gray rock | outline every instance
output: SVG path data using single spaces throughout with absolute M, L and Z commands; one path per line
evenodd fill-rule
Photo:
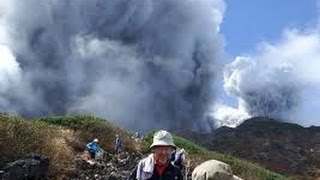
M 49 162 L 48 158 L 43 156 L 37 155 L 31 155 L 24 158 L 23 158 L 11 163 L 8 163 L 4 170 L 2 174 L 2 180 L 21 180 L 30 179 L 39 180 L 43 180 L 47 179 L 49 168 Z

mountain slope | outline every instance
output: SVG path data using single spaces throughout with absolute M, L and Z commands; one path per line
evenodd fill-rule
M 252 161 L 263 165 L 269 169 L 281 173 L 289 175 L 300 175 L 305 178 L 315 178 L 320 177 L 319 171 L 320 159 L 320 127 L 313 127 L 305 128 L 296 124 L 286 123 L 280 122 L 273 119 L 258 117 L 247 120 L 236 128 L 222 127 L 210 134 L 200 134 L 192 132 L 180 132 L 179 134 L 209 149 Z
M 20 118 L 15 117 L 0 113 L 0 147 L 1 151 L 0 162 L 0 171 L 5 164 L 16 160 L 31 153 L 36 153 L 49 157 L 50 165 L 50 179 L 83 179 L 99 177 L 107 179 L 120 179 L 126 176 L 141 157 L 147 155 L 149 152 L 148 148 L 152 138 L 151 132 L 143 142 L 136 142 L 131 137 L 132 135 L 124 130 L 117 127 L 105 120 L 90 116 L 69 116 L 45 117 L 38 120 L 32 120 L 26 121 Z M 197 165 L 209 159 L 215 159 L 223 161 L 231 165 L 235 173 L 239 176 L 247 180 L 280 180 L 285 179 L 285 177 L 267 170 L 258 165 L 223 154 L 210 151 L 178 136 L 174 136 L 174 140 L 179 147 L 184 148 L 189 152 L 188 160 L 191 170 Z M 96 137 L 98 137 L 102 146 L 106 151 L 106 156 L 103 162 L 98 166 L 93 168 L 82 170 L 77 169 L 75 165 L 75 160 L 80 153 L 84 150 L 85 143 Z M 123 159 L 120 155 L 120 160 L 114 156 L 113 143 L 115 134 L 120 134 L 124 142 L 124 147 Z

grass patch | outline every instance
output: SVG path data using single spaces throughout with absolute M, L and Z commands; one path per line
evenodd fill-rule
M 1 140 L 0 147 L 1 151 L 0 162 L 0 167 L 3 167 L 6 163 L 14 161 L 24 156 L 35 153 L 47 156 L 50 160 L 50 168 L 53 174 L 58 173 L 58 174 L 62 173 L 63 174 L 65 170 L 73 167 L 73 162 L 75 155 L 75 153 L 72 148 L 69 147 L 66 142 L 66 138 L 70 135 L 70 131 L 59 127 L 42 122 L 38 121 L 27 121 L 20 119 L 16 117 L 9 116 L 5 114 L 0 114 L 0 124 Z
M 110 122 L 104 119 L 92 116 L 82 115 L 76 115 L 74 116 L 57 116 L 41 118 L 40 117 L 39 121 L 64 127 L 68 128 L 74 131 L 75 135 L 73 141 L 70 142 L 73 147 L 77 150 L 81 150 L 82 151 L 86 143 L 93 140 L 94 138 L 98 138 L 99 142 L 103 149 L 107 150 L 109 152 L 114 152 L 114 145 L 116 133 L 120 136 L 123 142 L 124 150 L 129 151 L 135 151 L 135 143 L 132 138 L 131 134 L 120 128 L 115 126 Z

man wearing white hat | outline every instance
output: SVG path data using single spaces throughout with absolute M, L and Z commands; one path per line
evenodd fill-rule
M 172 135 L 168 132 L 163 130 L 159 130 L 161 131 L 156 132 L 153 138 L 153 144 L 149 147 L 153 149 L 153 153 L 148 156 L 140 161 L 137 166 L 132 173 L 129 178 L 129 180 L 181 180 L 183 179 L 180 169 L 170 163 L 170 157 L 172 153 L 176 147 L 173 141 Z

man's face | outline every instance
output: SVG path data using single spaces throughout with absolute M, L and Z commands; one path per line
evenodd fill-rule
M 165 164 L 169 161 L 171 154 L 173 151 L 174 150 L 173 147 L 167 146 L 156 146 L 154 150 L 154 154 L 156 158 L 157 163 L 161 164 Z

